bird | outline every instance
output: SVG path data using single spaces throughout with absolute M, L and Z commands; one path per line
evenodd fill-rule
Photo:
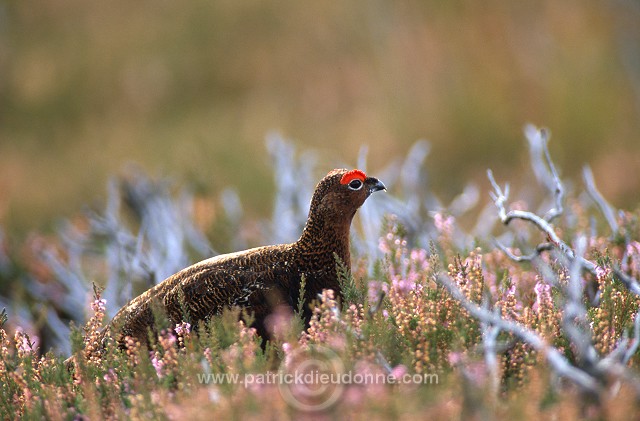
M 265 320 L 280 304 L 296 308 L 300 296 L 301 284 L 304 277 L 304 300 L 303 315 L 307 323 L 311 316 L 310 303 L 325 289 L 332 289 L 337 297 L 342 296 L 336 265 L 337 258 L 350 270 L 350 226 L 356 212 L 373 192 L 386 190 L 385 184 L 376 178 L 367 176 L 362 170 L 334 169 L 321 179 L 314 191 L 307 220 L 299 239 L 293 243 L 263 246 L 237 252 L 215 256 L 194 264 L 178 272 L 130 301 L 119 310 L 107 326 L 115 336 L 116 340 L 122 347 L 128 337 L 145 344 L 149 344 L 149 330 L 157 332 L 154 315 L 154 305 L 167 317 L 169 327 L 185 321 L 195 325 L 222 313 L 226 309 L 240 307 L 253 316 L 253 326 L 262 338 L 268 338 L 269 334 Z

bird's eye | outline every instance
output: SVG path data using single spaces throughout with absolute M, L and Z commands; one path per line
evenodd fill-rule
M 362 188 L 363 184 L 363 182 L 362 181 L 358 179 L 355 179 L 350 182 L 349 181 L 348 188 L 351 190 L 358 190 Z

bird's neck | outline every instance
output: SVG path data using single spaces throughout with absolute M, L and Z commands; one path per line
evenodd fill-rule
M 300 238 L 297 242 L 298 247 L 301 253 L 310 257 L 320 265 L 335 263 L 334 253 L 350 268 L 349 238 L 351 221 L 354 215 L 342 218 L 320 217 L 310 218 L 307 222 Z

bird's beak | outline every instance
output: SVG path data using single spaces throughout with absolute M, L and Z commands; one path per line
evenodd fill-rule
M 386 191 L 386 186 L 379 180 L 375 178 L 371 177 L 372 186 L 369 189 L 369 193 L 373 193 L 374 192 L 383 190 Z

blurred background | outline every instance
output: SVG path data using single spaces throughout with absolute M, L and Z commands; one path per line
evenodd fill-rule
M 0 224 L 9 235 L 20 237 L 33 230 L 47 230 L 57 218 L 73 216 L 84 204 L 104 201 L 106 180 L 129 162 L 137 163 L 150 173 L 170 176 L 193 185 L 197 194 L 208 196 L 232 185 L 250 213 L 270 212 L 274 188 L 264 138 L 272 130 L 296 141 L 300 150 L 315 150 L 321 168 L 355 164 L 361 145 L 369 145 L 368 161 L 371 172 L 404 155 L 418 138 L 428 139 L 432 148 L 427 161 L 432 189 L 447 199 L 456 196 L 470 179 L 486 186 L 485 170 L 491 166 L 500 180 L 516 180 L 529 158 L 521 127 L 528 122 L 548 127 L 552 131 L 551 151 L 564 176 L 577 178 L 583 164 L 590 163 L 601 191 L 616 207 L 636 207 L 640 190 L 640 9 L 639 1 L 541 1 L 537 2 L 381 1 L 318 2 L 234 0 L 176 2 L 162 1 L 43 2 L 0 1 Z

